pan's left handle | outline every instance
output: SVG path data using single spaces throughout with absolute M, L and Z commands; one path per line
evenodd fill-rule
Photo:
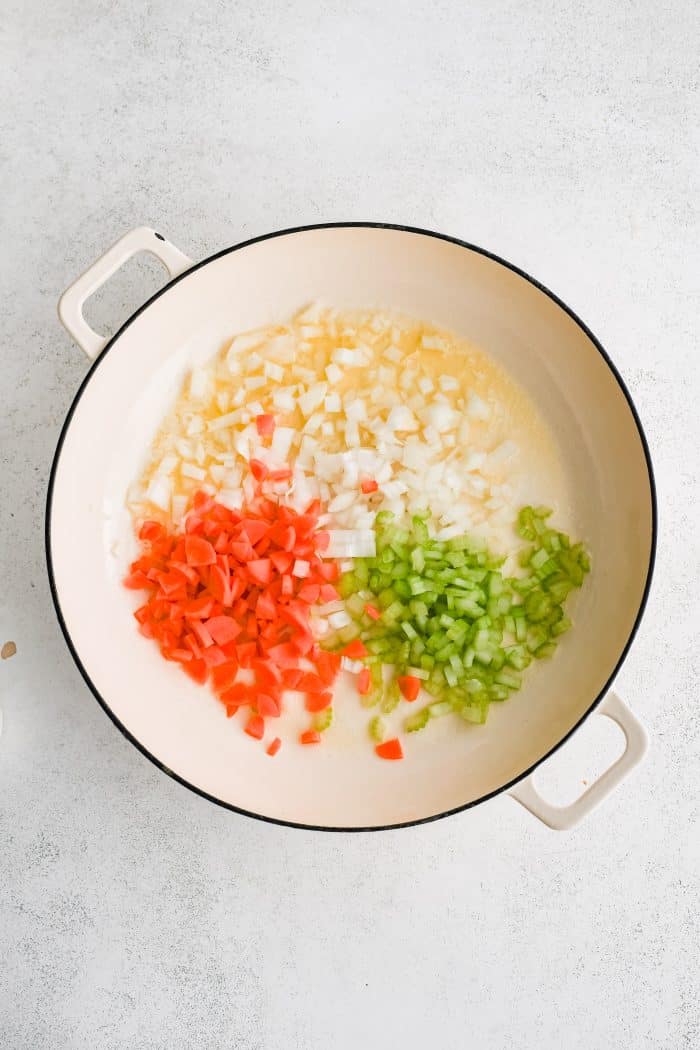
M 89 267 L 62 295 L 58 304 L 58 312 L 60 320 L 76 342 L 91 360 L 98 356 L 107 342 L 107 338 L 94 331 L 88 324 L 83 314 L 84 302 L 101 286 L 129 259 L 137 253 L 144 251 L 153 255 L 164 265 L 171 277 L 176 277 L 191 267 L 193 261 L 153 229 L 143 226 L 132 230 L 119 239 L 108 251 Z

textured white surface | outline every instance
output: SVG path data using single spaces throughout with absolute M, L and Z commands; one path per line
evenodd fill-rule
M 698 20 L 693 0 L 630 4 L 545 2 L 340 3 L 126 4 L 9 2 L 2 16 L 3 325 L 0 641 L 15 639 L 19 653 L 0 665 L 4 733 L 0 740 L 1 900 L 0 1041 L 7 1048 L 338 1049 L 385 1046 L 537 1050 L 641 1047 L 675 1050 L 698 1045 L 698 668 L 698 281 Z M 55 300 L 76 274 L 130 226 L 148 221 L 195 258 L 274 227 L 335 218 L 400 221 L 440 229 L 489 247 L 539 277 L 579 312 L 609 349 L 632 390 L 648 433 L 657 470 L 662 526 L 656 581 L 646 619 L 617 684 L 653 735 L 648 762 L 583 826 L 566 836 L 548 832 L 508 798 L 425 828 L 372 836 L 323 836 L 262 825 L 214 808 L 164 777 L 121 738 L 91 697 L 69 658 L 51 607 L 43 560 L 42 517 L 49 464 L 61 423 L 87 365 L 55 321 Z M 546 779 L 569 794 L 616 750 L 612 739 L 587 727 L 556 759 Z M 117 324 L 159 283 L 154 266 L 131 266 L 89 308 L 95 325 Z

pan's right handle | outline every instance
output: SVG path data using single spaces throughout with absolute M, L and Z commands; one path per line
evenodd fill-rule
M 83 306 L 86 300 L 114 274 L 126 261 L 139 252 L 146 251 L 153 255 L 165 266 L 171 277 L 176 277 L 191 267 L 193 261 L 153 229 L 143 226 L 132 230 L 121 238 L 65 291 L 59 300 L 58 309 L 59 318 L 76 342 L 92 361 L 98 356 L 107 342 L 107 338 L 95 332 L 88 324 L 83 315 Z
M 648 738 L 645 728 L 615 692 L 609 692 L 598 709 L 598 713 L 611 719 L 622 729 L 625 737 L 625 749 L 620 757 L 575 801 L 565 806 L 556 806 L 542 797 L 535 786 L 533 774 L 526 777 L 509 790 L 509 794 L 544 823 L 554 830 L 567 830 L 575 826 L 615 789 L 636 765 L 643 759 L 648 747 Z

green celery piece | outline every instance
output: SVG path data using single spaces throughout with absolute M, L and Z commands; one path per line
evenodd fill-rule
M 460 710 L 460 716 L 466 721 L 476 724 L 483 724 L 486 722 L 488 710 L 488 703 L 476 705 L 465 705 Z
M 324 732 L 332 725 L 333 719 L 333 707 L 329 707 L 315 715 L 313 727 L 317 732 Z
M 572 621 L 564 615 L 558 622 L 553 625 L 550 632 L 551 636 L 556 638 L 570 629 L 572 625 Z
M 365 559 L 357 559 L 354 564 L 354 576 L 358 583 L 363 586 L 367 584 L 369 579 L 369 572 L 367 562 Z
M 380 743 L 384 740 L 386 733 L 386 722 L 379 716 L 374 716 L 369 723 L 369 733 L 371 737 L 376 743 Z
M 522 676 L 512 671 L 503 669 L 496 674 L 494 679 L 495 683 L 505 686 L 512 690 L 520 689 L 522 685 Z
M 383 687 L 370 689 L 370 692 L 364 695 L 360 696 L 360 702 L 362 707 L 369 708 L 376 706 L 382 699 L 384 694 Z
M 345 602 L 347 611 L 354 617 L 357 618 L 364 613 L 365 601 L 356 592 L 347 598 Z
M 500 702 L 508 699 L 510 692 L 509 687 L 502 685 L 494 684 L 489 687 L 488 694 L 489 701 L 496 702 Z
M 427 706 L 420 711 L 413 714 L 407 718 L 404 724 L 404 727 L 407 732 L 414 732 L 419 731 L 425 727 L 430 719 L 430 714 Z
M 401 699 L 401 694 L 396 679 L 392 679 L 387 685 L 381 705 L 381 709 L 384 714 L 390 714 L 398 705 Z
M 430 718 L 435 718 L 442 717 L 453 712 L 453 705 L 448 701 L 438 701 L 440 702 L 430 704 L 427 709 L 429 713 Z
M 356 578 L 354 573 L 350 572 L 343 575 L 340 580 L 338 586 L 338 590 L 342 598 L 346 599 L 348 598 L 357 591 L 359 582 Z
M 414 572 L 421 573 L 425 567 L 425 559 L 423 551 L 420 547 L 415 547 L 411 553 L 411 565 Z

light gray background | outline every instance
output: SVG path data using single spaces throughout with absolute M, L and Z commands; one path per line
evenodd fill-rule
M 698 16 L 695 1 L 444 0 L 432 3 L 135 2 L 10 0 L 3 8 L 1 71 L 2 454 L 0 640 L 15 639 L 19 654 L 0 665 L 4 733 L 0 741 L 0 1044 L 9 1050 L 73 1048 L 335 1050 L 382 1047 L 499 1050 L 698 1047 L 698 572 L 698 112 Z M 150 222 L 196 259 L 242 239 L 288 225 L 334 219 L 378 219 L 430 226 L 487 246 L 539 277 L 577 310 L 608 347 L 630 387 L 649 435 L 660 489 L 661 536 L 655 586 L 644 624 L 617 684 L 653 736 L 649 760 L 586 824 L 571 834 L 552 834 L 505 797 L 433 826 L 373 836 L 319 835 L 267 826 L 215 808 L 163 776 L 120 736 L 90 696 L 66 650 L 51 607 L 41 542 L 46 480 L 60 425 L 88 365 L 56 321 L 55 300 L 71 280 L 128 227 Z M 570 796 L 616 752 L 617 739 L 596 725 L 585 728 L 542 778 L 555 797 Z M 89 308 L 93 323 L 114 328 L 163 280 L 157 265 L 130 265 Z

